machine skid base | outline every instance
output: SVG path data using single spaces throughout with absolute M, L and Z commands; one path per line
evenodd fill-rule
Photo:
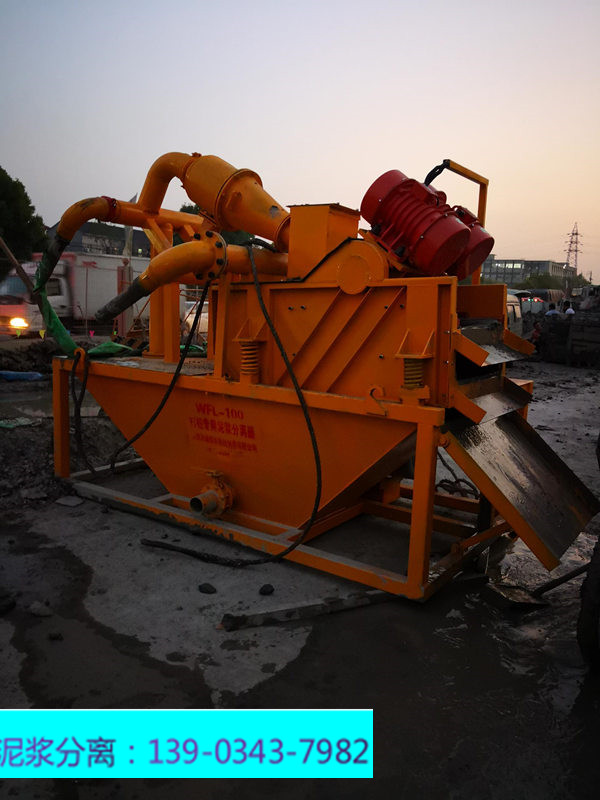
M 405 417 L 412 413 L 411 423 L 385 418 L 347 398 L 334 398 L 343 406 L 332 419 L 319 392 L 305 394 L 323 443 L 328 443 L 330 467 L 324 476 L 336 478 L 351 462 L 350 455 L 363 459 L 365 447 L 378 447 L 363 469 L 358 463 L 331 495 L 302 542 L 285 559 L 409 599 L 425 600 L 462 568 L 463 564 L 505 532 L 515 531 L 549 570 L 555 567 L 564 551 L 599 509 L 599 503 L 516 411 L 482 423 L 443 427 L 441 408 L 418 406 L 399 406 Z M 276 556 L 298 542 L 306 518 L 302 510 L 310 496 L 311 466 L 305 453 L 289 461 L 289 474 L 283 484 L 285 491 L 271 493 L 278 501 L 261 515 L 262 502 L 237 503 L 217 519 L 191 510 L 189 488 L 182 479 L 169 486 L 149 458 L 143 460 L 162 486 L 163 494 L 149 500 L 85 480 L 74 483 L 79 495 L 185 527 L 194 532 L 213 535 Z M 150 389 L 164 373 L 139 369 L 145 382 L 129 380 L 128 367 L 93 364 L 89 382 L 109 405 L 121 382 L 128 384 L 128 403 L 119 403 L 115 413 L 135 409 L 144 396 L 150 406 L 153 402 Z M 69 479 L 70 471 L 68 377 L 72 361 L 54 360 L 55 473 Z M 175 390 L 171 399 L 171 418 L 159 420 L 139 445 L 160 456 L 164 441 L 170 441 L 190 401 L 203 386 L 204 376 L 182 378 L 186 383 Z M 435 491 L 438 448 L 442 446 L 482 493 L 482 502 L 440 493 Z M 344 450 L 345 459 L 338 458 L 340 432 L 328 430 L 347 421 L 369 433 L 360 446 Z M 248 400 L 263 416 L 265 432 L 274 409 L 283 412 L 291 424 L 293 407 L 269 400 L 267 387 L 255 387 L 255 393 L 265 393 L 265 400 Z M 415 455 L 413 486 L 394 476 L 412 448 Z M 195 451 L 186 452 L 181 439 L 178 460 L 171 458 L 167 465 L 172 472 L 195 462 Z M 389 520 L 385 532 L 388 548 L 383 557 L 375 548 L 378 520 Z M 260 492 L 265 482 L 259 469 L 247 469 L 243 475 Z M 220 382 L 222 393 L 234 397 L 238 387 Z M 285 513 L 294 503 L 297 510 L 291 522 Z M 272 446 L 281 448 L 283 426 Z M 207 395 L 215 405 L 222 401 L 214 392 Z M 135 419 L 124 433 L 128 437 L 135 428 Z M 162 470 L 164 459 L 154 458 Z M 146 419 L 147 410 L 137 416 Z
M 487 531 L 476 533 L 473 526 L 438 515 L 436 527 L 443 529 L 457 540 L 443 557 L 430 563 L 428 579 L 422 582 L 409 579 L 407 575 L 305 544 L 299 545 L 285 557 L 287 560 L 393 594 L 416 600 L 425 600 L 491 544 L 497 538 L 508 530 L 508 525 L 501 520 Z M 277 555 L 299 539 L 301 531 L 294 528 L 287 529 L 265 520 L 248 517 L 246 525 L 226 519 L 210 519 L 189 510 L 189 498 L 168 494 L 149 499 L 115 490 L 81 478 L 89 476 L 89 473 L 80 473 L 72 477 L 73 488 L 79 496 L 100 502 L 113 508 L 138 514 L 181 527 L 195 534 L 215 536 L 267 554 Z M 315 526 L 314 537 L 362 513 L 403 522 L 410 521 L 410 508 L 406 505 L 401 506 L 366 500 L 350 508 L 335 514 L 328 521 Z M 471 507 L 475 515 L 480 504 L 476 501 L 459 499 L 449 495 L 436 494 L 439 505 Z M 412 489 L 404 488 L 403 495 L 412 495 Z M 140 460 L 136 459 L 135 466 L 140 467 Z
M 504 521 L 485 531 L 478 530 L 479 502 L 435 494 L 436 463 L 443 409 L 418 405 L 382 404 L 315 392 L 304 392 L 319 441 L 324 470 L 324 487 L 329 493 L 305 538 L 285 559 L 396 595 L 423 601 L 455 574 L 472 554 L 506 530 Z M 274 556 L 297 543 L 305 524 L 314 478 L 304 420 L 291 390 L 253 385 L 251 398 L 243 398 L 244 386 L 202 375 L 182 375 L 170 398 L 167 410 L 136 444 L 137 451 L 166 492 L 150 500 L 125 493 L 123 485 L 112 488 L 75 477 L 75 490 L 82 496 L 185 527 L 191 531 L 213 535 Z M 256 440 L 273 451 L 254 467 L 239 465 L 234 486 L 244 500 L 219 517 L 208 517 L 190 508 L 190 488 L 203 485 L 190 473 L 193 464 L 201 477 L 212 463 L 203 448 L 195 448 L 195 438 L 183 436 L 181 422 L 189 419 L 189 405 L 200 397 L 220 411 L 223 405 L 255 414 Z M 169 380 L 168 372 L 143 363 L 138 366 L 94 363 L 90 369 L 88 389 L 126 437 L 130 437 L 156 406 Z M 70 478 L 69 403 L 69 375 L 73 362 L 67 359 L 54 359 L 55 474 Z M 386 520 L 386 554 L 374 553 L 370 520 L 353 524 L 356 543 L 342 526 L 362 515 Z M 269 492 L 269 511 L 261 515 L 265 495 L 263 470 L 277 478 L 271 464 L 283 465 L 281 454 L 293 450 L 296 454 L 286 462 L 287 477 L 279 482 L 284 490 Z M 405 463 L 413 451 L 415 455 L 413 486 L 395 485 L 381 494 L 380 483 Z M 361 445 L 345 448 L 341 458 L 339 442 L 343 442 L 349 419 Z M 269 434 L 274 414 L 283 415 L 277 438 Z M 446 537 L 436 547 L 432 558 L 432 538 L 438 533 Z M 456 518 L 455 510 L 470 514 L 468 523 Z M 178 455 L 164 457 L 167 440 Z M 449 516 L 436 512 L 440 507 L 450 509 Z M 294 424 L 298 436 L 287 439 Z M 368 560 L 361 559 L 368 546 Z M 120 415 L 129 415 L 124 425 Z

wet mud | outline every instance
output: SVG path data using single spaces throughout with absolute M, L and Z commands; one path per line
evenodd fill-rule
M 578 651 L 575 635 L 581 577 L 546 594 L 547 606 L 526 614 L 491 604 L 482 591 L 483 580 L 464 574 L 423 606 L 400 599 L 311 620 L 234 633 L 215 630 L 223 609 L 239 613 L 261 601 L 257 588 L 268 582 L 275 586 L 275 601 L 293 586 L 299 601 L 306 601 L 313 574 L 291 563 L 235 575 L 231 570 L 188 563 L 183 557 L 144 552 L 138 542 L 149 524 L 153 538 L 174 537 L 173 528 L 103 509 L 88 501 L 74 508 L 57 506 L 51 493 L 27 507 L 22 495 L 2 512 L 0 585 L 14 595 L 15 607 L 0 617 L 4 707 L 374 708 L 375 781 L 118 781 L 0 781 L 0 795 L 8 797 L 75 800 L 115 798 L 217 797 L 362 798 L 474 798 L 485 800 L 596 800 L 600 783 L 600 680 L 590 675 Z M 528 421 L 598 496 L 600 477 L 594 444 L 600 427 L 600 373 L 554 365 L 520 364 L 513 374 L 534 379 L 537 388 Z M 483 558 L 476 567 L 510 583 L 533 589 L 550 576 L 518 540 L 496 558 Z M 48 419 L 36 425 L 0 432 L 3 443 L 23 441 L 13 449 L 34 469 L 51 477 Z M 558 573 L 586 562 L 600 530 L 600 520 L 594 519 L 568 550 Z M 0 478 L 10 482 L 11 497 L 30 481 L 9 448 Z M 98 460 L 103 446 L 114 444 L 98 434 L 103 419 L 85 419 Z M 316 581 L 314 591 L 330 597 L 342 591 L 337 583 L 328 588 Z M 197 592 L 201 583 L 210 582 L 218 591 L 210 597 Z M 37 616 L 29 611 L 36 602 L 52 611 L 50 616 Z M 187 543 L 188 534 L 179 530 L 176 536 Z

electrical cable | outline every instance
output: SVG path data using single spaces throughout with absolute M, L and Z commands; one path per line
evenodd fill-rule
M 442 163 L 434 167 L 427 175 L 424 181 L 424 185 L 429 186 L 433 180 L 439 176 L 445 169 L 449 167 L 450 163 L 450 159 L 445 159 Z
M 114 475 L 116 460 L 119 454 L 136 441 L 150 428 L 163 409 L 175 385 L 180 374 L 194 337 L 211 281 L 209 278 L 204 285 L 202 293 L 190 331 L 187 337 L 177 366 L 170 383 L 158 407 L 142 428 L 130 439 L 114 451 L 110 459 L 110 470 Z M 78 452 L 93 477 L 98 474 L 87 457 L 83 442 L 81 423 L 81 409 L 86 390 L 87 381 L 89 373 L 90 358 L 86 351 L 84 357 L 84 369 L 81 384 L 81 392 L 77 395 L 75 384 L 76 370 L 82 354 L 79 350 L 75 353 L 70 376 L 70 385 L 74 408 L 74 423 L 75 435 Z
M 479 498 L 480 494 L 475 485 L 466 479 L 460 478 L 456 472 L 448 462 L 444 458 L 438 449 L 438 458 L 446 469 L 450 472 L 454 479 L 454 481 L 445 478 L 436 484 L 436 489 L 443 489 L 451 494 L 459 493 L 464 497 L 471 495 L 476 498 Z M 464 484 L 466 488 L 463 488 L 461 484 Z
M 196 331 L 211 281 L 209 278 L 204 285 L 201 296 L 191 328 L 187 337 L 176 368 L 173 374 L 171 381 L 160 402 L 156 409 L 148 420 L 136 434 L 115 450 L 110 459 L 110 470 L 114 473 L 115 465 L 118 455 L 139 439 L 151 426 L 155 421 L 165 406 L 167 401 L 173 390 L 183 367 Z
M 74 409 L 74 426 L 77 449 L 80 456 L 86 465 L 91 475 L 95 477 L 97 474 L 95 469 L 89 460 L 83 444 L 83 440 L 81 422 L 81 409 L 86 390 L 90 361 L 89 355 L 84 350 L 84 366 L 83 375 L 81 381 L 81 390 L 78 396 L 75 385 L 76 371 L 77 367 L 81 358 L 81 350 L 76 350 L 70 375 L 70 386 Z
M 317 440 L 307 404 L 303 393 L 281 340 L 266 307 L 262 293 L 252 249 L 252 244 L 264 245 L 262 241 L 253 239 L 245 245 L 248 251 L 257 298 L 265 320 L 283 360 L 300 404 L 309 434 L 315 462 L 316 486 L 313 507 L 308 521 L 298 539 L 282 551 L 278 553 L 254 559 L 231 559 L 200 551 L 183 548 L 167 543 L 144 539 L 140 541 L 143 545 L 185 553 L 205 562 L 240 568 L 278 561 L 282 559 L 302 544 L 313 525 L 317 515 L 321 499 L 322 489 L 322 469 Z
M 306 401 L 282 342 L 265 305 L 252 249 L 254 244 L 272 250 L 276 249 L 266 241 L 252 238 L 245 245 L 249 255 L 255 289 L 260 308 L 283 360 L 297 396 L 307 425 L 315 462 L 316 486 L 312 510 L 308 521 L 298 539 L 279 553 L 252 559 L 233 559 L 185 548 L 179 548 L 168 543 L 142 539 L 141 543 L 147 546 L 158 547 L 185 553 L 206 562 L 237 568 L 256 565 L 281 560 L 300 545 L 304 541 L 316 518 L 320 503 L 322 491 L 322 468 L 316 436 Z M 203 287 L 202 293 L 190 331 L 187 337 L 178 363 L 168 387 L 155 411 L 138 432 L 115 450 L 110 459 L 110 469 L 114 474 L 116 461 L 119 454 L 137 441 L 151 426 L 164 408 L 182 370 L 198 325 L 211 282 L 215 278 L 207 280 Z M 89 368 L 89 358 L 86 353 L 81 393 L 78 397 L 75 388 L 75 372 L 82 353 L 76 352 L 71 375 L 71 390 L 75 407 L 75 428 L 78 450 L 92 474 L 96 474 L 84 451 L 81 430 L 80 410 L 85 393 Z M 218 277 L 224 269 L 224 265 L 219 273 Z

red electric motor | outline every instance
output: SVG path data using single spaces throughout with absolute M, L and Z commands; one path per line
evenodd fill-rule
M 447 272 L 465 277 L 481 265 L 493 247 L 494 240 L 471 214 L 460 207 L 451 208 L 446 202 L 446 195 L 406 176 L 398 170 L 392 170 L 385 173 L 375 181 L 364 196 L 361 206 L 361 214 L 371 225 L 373 234 L 385 248 L 393 252 L 402 262 L 430 276 L 438 276 Z
M 463 280 L 481 266 L 493 248 L 494 240 L 483 227 L 475 215 L 465 208 L 460 206 L 454 206 L 453 210 L 459 218 L 470 230 L 470 237 L 466 248 L 458 260 L 447 270 L 448 274 L 456 275 L 459 280 Z

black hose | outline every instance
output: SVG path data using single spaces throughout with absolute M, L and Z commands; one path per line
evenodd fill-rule
M 143 287 L 137 276 L 127 289 L 108 302 L 96 312 L 95 319 L 101 323 L 110 321 L 144 297 L 148 296 L 149 292 Z
M 322 469 L 317 439 L 306 401 L 282 342 L 272 321 L 264 302 L 252 249 L 252 245 L 248 244 L 247 248 L 251 265 L 254 284 L 260 308 L 281 355 L 292 383 L 304 416 L 310 439 L 315 462 L 316 484 L 315 494 L 312 511 L 308 521 L 302 532 L 301 536 L 292 544 L 278 554 L 248 562 L 243 562 L 238 566 L 245 566 L 251 563 L 259 564 L 282 559 L 300 545 L 305 539 L 313 525 L 317 515 L 321 499 L 322 489 Z
M 79 455 L 83 460 L 92 476 L 96 476 L 96 471 L 87 456 L 83 442 L 81 422 L 81 409 L 86 390 L 87 381 L 89 372 L 90 359 L 88 354 L 84 352 L 84 364 L 83 375 L 81 381 L 81 389 L 78 396 L 75 385 L 76 369 L 81 358 L 81 351 L 76 351 L 70 375 L 70 385 L 74 408 L 74 425 L 76 444 Z
M 238 564 L 231 563 L 235 560 L 227 557 L 196 550 L 161 540 L 152 540 L 143 538 L 139 542 L 145 546 L 168 550 L 190 556 L 206 563 L 212 563 L 221 566 L 243 566 L 251 562 L 245 562 Z
M 246 244 L 249 256 L 255 288 L 259 305 L 284 362 L 300 404 L 309 434 L 315 462 L 316 482 L 315 496 L 312 509 L 309 519 L 300 536 L 296 541 L 279 553 L 252 559 L 231 559 L 196 550 L 184 549 L 173 546 L 168 546 L 163 543 L 145 539 L 141 540 L 142 544 L 153 547 L 159 547 L 184 553 L 205 562 L 218 564 L 235 568 L 240 568 L 278 561 L 282 559 L 302 544 L 313 525 L 317 515 L 321 499 L 322 489 L 322 469 L 317 440 L 307 404 L 284 347 L 272 321 L 264 302 L 252 249 L 252 243 Z M 252 239 L 253 243 L 263 244 Z
M 136 434 L 115 450 L 110 460 L 110 468 L 113 473 L 118 455 L 139 439 L 151 426 L 155 421 L 163 409 L 178 379 L 187 356 L 197 328 L 211 281 L 209 278 L 204 285 L 201 296 L 191 328 L 187 337 L 176 368 L 173 374 L 171 381 L 158 406 L 149 419 Z
M 252 248 L 252 244 L 273 249 L 268 243 L 261 240 L 252 239 L 245 245 L 248 250 L 257 297 L 261 310 L 281 355 L 291 380 L 304 416 L 309 434 L 315 462 L 316 486 L 314 501 L 310 517 L 299 538 L 285 549 L 279 553 L 248 560 L 242 559 L 230 559 L 199 551 L 184 549 L 179 550 L 206 562 L 239 568 L 281 560 L 300 545 L 304 541 L 316 518 L 320 503 L 322 491 L 322 469 L 318 445 L 307 404 L 284 347 L 268 312 L 263 298 Z M 153 424 L 163 409 L 177 381 L 183 367 L 198 325 L 211 281 L 209 278 L 205 283 L 190 332 L 187 337 L 176 368 L 168 387 L 156 409 L 148 420 L 136 434 L 115 450 L 110 459 L 110 469 L 114 473 L 116 461 L 120 453 L 136 442 Z M 79 452 L 92 474 L 96 474 L 84 451 L 81 433 L 80 409 L 84 397 L 89 367 L 89 359 L 86 355 L 81 394 L 77 396 L 75 391 L 74 374 L 81 355 L 77 353 L 75 357 L 71 377 L 71 389 L 76 411 L 75 430 Z M 111 318 L 116 307 L 131 298 L 131 289 L 135 295 L 138 290 L 133 284 L 127 291 L 109 303 L 102 311 L 108 313 Z M 177 549 L 155 541 L 143 539 L 141 543 L 148 546 Z
M 450 472 L 454 479 L 453 481 L 447 479 L 443 479 L 436 484 L 436 489 L 442 489 L 451 494 L 459 493 L 464 497 L 471 495 L 475 498 L 479 498 L 480 494 L 475 485 L 466 479 L 460 478 L 456 472 L 448 462 L 444 458 L 439 450 L 437 454 L 439 459 L 445 468 Z M 462 485 L 464 483 L 464 489 Z
M 425 186 L 429 186 L 433 180 L 439 176 L 445 169 L 449 167 L 450 163 L 450 159 L 445 159 L 442 163 L 434 167 L 427 175 L 424 181 Z

